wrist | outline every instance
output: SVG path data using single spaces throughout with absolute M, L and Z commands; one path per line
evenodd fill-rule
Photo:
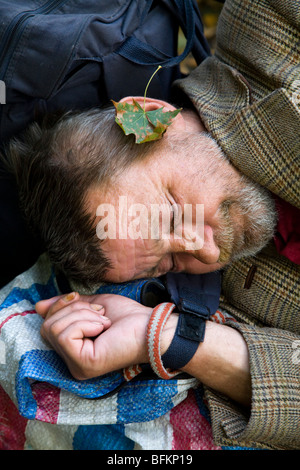
M 206 327 L 206 332 L 205 341 L 198 348 L 196 353 L 192 358 L 181 370 L 196 378 L 205 385 L 223 394 L 244 405 L 249 406 L 251 402 L 251 383 L 248 348 L 241 334 L 236 330 L 228 326 L 208 321 Z
M 182 306 L 184 313 L 180 314 L 173 313 L 176 304 L 166 302 L 158 305 L 153 309 L 147 329 L 147 350 L 149 362 L 154 372 L 161 378 L 171 378 L 179 373 L 183 368 L 189 362 L 196 352 L 200 342 L 203 342 L 204 338 L 206 323 L 205 318 L 210 313 L 208 308 L 199 307 L 195 310 L 191 301 L 182 301 Z
M 175 304 L 168 302 L 163 302 L 153 309 L 147 329 L 147 345 L 148 359 L 152 369 L 160 378 L 169 379 L 177 375 L 180 372 L 176 370 L 167 370 L 164 366 L 161 356 L 161 343 L 163 331 L 175 307 Z M 167 329 L 168 334 L 165 337 L 163 350 L 170 341 L 169 333 L 174 334 L 174 329 L 169 326 Z
M 165 326 L 162 332 L 161 339 L 160 350 L 161 356 L 167 351 L 174 337 L 178 322 L 179 316 L 179 314 L 175 312 L 174 314 L 174 311 L 167 321 Z

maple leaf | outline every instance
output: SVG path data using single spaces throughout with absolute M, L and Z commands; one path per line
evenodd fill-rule
M 116 109 L 116 116 L 115 121 L 124 131 L 125 135 L 134 134 L 135 136 L 136 143 L 143 143 L 156 140 L 161 139 L 168 126 L 172 123 L 173 120 L 182 109 L 178 109 L 173 111 L 164 111 L 163 107 L 154 110 L 146 111 L 145 108 L 145 101 L 148 88 L 152 79 L 161 67 L 160 65 L 153 74 L 147 84 L 144 95 L 144 108 L 136 101 L 133 98 L 133 105 L 126 102 L 118 102 L 112 101 Z
M 136 143 L 143 143 L 160 139 L 173 120 L 182 109 L 177 109 L 173 111 L 164 111 L 162 107 L 158 109 L 147 111 L 145 111 L 139 103 L 133 99 L 133 105 L 126 102 L 113 102 L 117 112 L 115 120 L 119 126 L 123 129 L 125 135 L 134 134 L 135 136 Z

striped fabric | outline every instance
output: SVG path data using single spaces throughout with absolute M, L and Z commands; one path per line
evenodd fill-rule
M 235 166 L 242 172 L 296 207 L 300 206 L 300 2 L 295 0 L 226 0 L 218 25 L 216 54 L 207 59 L 187 78 L 177 83 L 180 90 L 187 94 L 199 113 L 206 127 Z M 221 306 L 238 319 L 232 326 L 240 331 L 248 345 L 252 380 L 252 407 L 249 413 L 209 390 L 207 396 L 211 412 L 215 442 L 219 444 L 234 442 L 246 442 L 250 445 L 265 443 L 276 449 L 300 449 L 300 267 L 279 256 L 272 243 L 258 255 L 232 264 L 224 274 Z

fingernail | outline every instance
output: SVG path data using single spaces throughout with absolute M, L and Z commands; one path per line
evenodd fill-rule
M 104 316 L 100 315 L 99 314 L 100 319 L 105 320 L 103 321 L 108 321 L 108 318 Z
M 74 292 L 67 294 L 64 298 L 63 297 L 64 301 L 69 302 L 72 300 L 74 300 L 76 294 L 77 293 Z
M 104 307 L 98 304 L 90 304 L 90 307 L 95 310 L 98 311 L 102 310 Z

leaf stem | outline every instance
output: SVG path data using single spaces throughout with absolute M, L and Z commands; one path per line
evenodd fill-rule
M 154 72 L 150 78 L 147 84 L 144 95 L 144 113 L 145 111 L 145 106 L 147 91 L 150 84 L 154 76 L 162 67 L 160 64 L 157 69 Z

